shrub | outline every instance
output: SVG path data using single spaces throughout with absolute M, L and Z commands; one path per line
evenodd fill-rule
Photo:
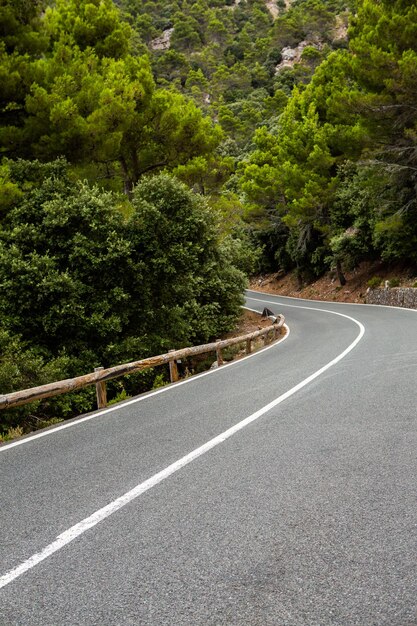
M 5 433 L 1 434 L 0 432 L 0 443 L 9 441 L 22 436 L 24 434 L 23 429 L 23 428 L 19 426 L 15 427 L 16 428 L 10 427 Z
M 96 365 L 110 366 L 163 352 L 167 349 L 202 343 L 230 330 L 239 316 L 246 279 L 236 264 L 251 266 L 257 256 L 247 241 L 221 241 L 219 227 L 205 200 L 173 177 L 165 174 L 146 179 L 135 187 L 129 211 L 120 212 L 118 196 L 83 183 L 73 184 L 66 174 L 66 163 L 61 160 L 53 164 L 25 161 L 9 162 L 7 174 L 21 194 L 14 194 L 3 217 L 0 232 L 0 389 L 6 393 L 91 372 Z M 7 411 L 0 416 L 0 433 L 21 425 L 25 433 L 38 425 L 39 419 L 68 418 L 94 408 L 94 388 L 89 388 Z M 125 377 L 122 389 L 109 384 L 109 399 L 125 389 L 126 397 L 150 389 L 155 382 L 155 372 Z M 159 375 L 155 385 L 163 383 Z
M 396 277 L 389 279 L 389 287 L 392 288 L 399 287 L 400 285 L 400 279 Z
M 123 401 L 127 400 L 132 396 L 129 396 L 124 388 L 114 397 L 114 398 L 108 401 L 108 406 L 116 404 Z
M 371 289 L 375 289 L 379 287 L 381 283 L 381 277 L 377 276 L 375 276 L 373 277 L 367 281 L 367 286 L 371 288 Z

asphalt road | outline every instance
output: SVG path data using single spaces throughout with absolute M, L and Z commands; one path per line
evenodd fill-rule
M 264 306 L 285 315 L 291 332 L 286 340 L 237 363 L 111 409 L 0 450 L 0 626 L 169 625 L 328 626 L 417 625 L 417 310 L 310 302 L 247 292 L 247 306 L 261 311 Z

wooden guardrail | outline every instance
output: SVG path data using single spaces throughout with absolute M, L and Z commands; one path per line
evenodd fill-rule
M 217 362 L 219 366 L 223 363 L 222 350 L 227 347 L 246 342 L 246 354 L 250 353 L 252 349 L 252 342 L 259 337 L 264 337 L 265 346 L 280 334 L 285 318 L 281 314 L 274 324 L 263 329 L 244 335 L 224 340 L 218 340 L 212 343 L 170 351 L 164 354 L 108 368 L 98 367 L 94 372 L 81 376 L 2 395 L 0 395 L 0 409 L 5 409 L 15 407 L 35 401 L 78 390 L 89 385 L 96 384 L 97 405 L 99 409 L 107 407 L 106 381 L 169 363 L 171 382 L 176 382 L 178 377 L 177 361 L 190 357 L 210 352 L 216 352 Z

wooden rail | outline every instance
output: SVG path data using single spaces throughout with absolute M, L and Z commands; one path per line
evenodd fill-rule
M 250 354 L 252 347 L 252 341 L 259 337 L 263 336 L 265 345 L 273 340 L 280 334 L 285 318 L 281 315 L 274 324 L 263 329 L 241 336 L 224 340 L 218 340 L 212 343 L 170 351 L 164 354 L 108 368 L 97 367 L 94 372 L 85 375 L 63 380 L 40 386 L 7 394 L 0 395 L 0 409 L 5 409 L 15 407 L 38 400 L 78 390 L 90 385 L 96 385 L 98 409 L 107 406 L 106 381 L 168 363 L 170 367 L 170 378 L 172 383 L 178 379 L 177 361 L 190 357 L 210 352 L 216 352 L 217 362 L 219 366 L 223 363 L 222 350 L 227 347 L 246 342 L 246 353 Z

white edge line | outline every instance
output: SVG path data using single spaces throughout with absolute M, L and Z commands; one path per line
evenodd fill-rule
M 293 395 L 340 361 L 355 348 L 365 333 L 365 328 L 359 321 L 346 315 L 341 315 L 354 322 L 359 327 L 360 331 L 354 341 L 341 353 L 327 364 L 280 396 L 254 413 L 183 457 L 105 506 L 100 509 L 62 533 L 49 545 L 0 577 L 0 589 L 4 587 L 37 565 L 87 531 L 138 497 L 202 455 L 222 443 L 247 426 Z
M 284 323 L 287 333 L 280 340 L 273 343 L 239 359 L 223 365 L 219 368 L 200 373 L 178 382 L 170 384 L 151 392 L 146 392 L 138 397 L 132 399 L 112 406 L 100 411 L 96 411 L 80 418 L 74 418 L 67 422 L 59 425 L 53 428 L 49 428 L 27 436 L 7 444 L 0 445 L 0 453 L 17 446 L 23 445 L 37 439 L 52 435 L 59 431 L 74 427 L 96 418 L 121 409 L 125 407 L 145 400 L 151 397 L 174 390 L 180 386 L 193 382 L 198 379 L 207 375 L 222 372 L 229 367 L 240 363 L 250 358 L 257 356 L 261 353 L 282 344 L 288 337 L 290 333 L 289 327 Z M 244 306 L 245 309 L 258 313 L 259 311 Z
M 254 289 L 246 289 L 245 294 L 249 292 L 272 297 L 287 299 L 303 302 L 312 302 L 322 304 L 329 304 L 339 306 L 347 306 L 370 307 L 385 308 L 389 309 L 411 311 L 417 314 L 417 310 L 409 307 L 402 307 L 391 305 L 385 305 L 362 303 L 354 302 L 356 303 L 325 300 L 319 300 L 304 298 L 299 298 L 295 296 L 288 296 L 277 294 L 253 290 Z M 262 302 L 264 301 L 248 295 L 246 296 L 250 299 Z M 280 304 L 278 301 L 269 301 L 269 303 Z
M 336 311 L 315 307 L 311 307 L 293 304 L 279 303 L 273 300 L 261 299 L 250 296 L 248 296 L 248 299 L 267 304 L 278 304 L 284 307 L 304 309 L 314 311 L 324 312 L 328 313 L 349 319 L 355 321 L 355 323 L 362 326 L 360 322 L 354 318 L 353 318 L 346 314 L 341 313 Z M 378 305 L 368 305 L 371 306 L 380 306 Z M 308 301 L 309 300 L 303 300 Z

